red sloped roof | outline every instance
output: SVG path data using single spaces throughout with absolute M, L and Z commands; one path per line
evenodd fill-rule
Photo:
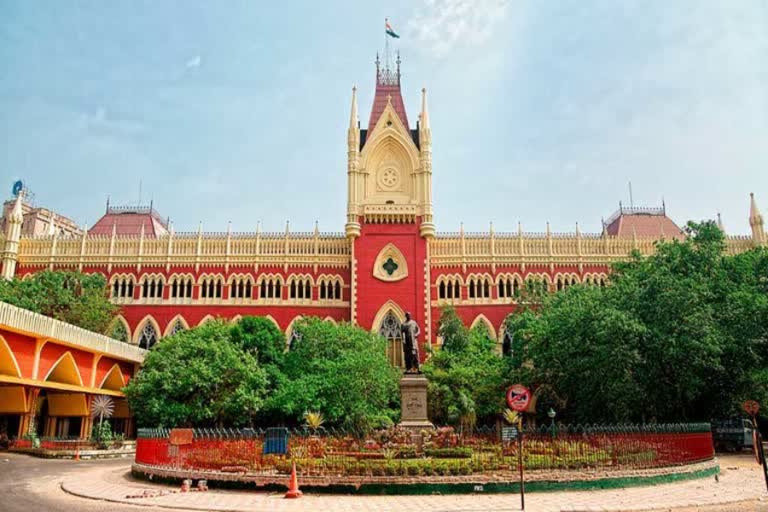
M 622 238 L 632 238 L 635 233 L 640 238 L 662 238 L 660 237 L 681 239 L 685 236 L 680 228 L 668 217 L 664 214 L 630 213 L 622 213 L 605 227 L 608 235 L 615 236 Z
M 390 85 L 381 83 L 377 80 L 376 90 L 368 127 L 368 134 L 371 134 L 376 124 L 386 107 L 389 97 L 391 97 L 392 106 L 403 124 L 408 131 L 409 127 L 408 120 L 401 93 L 401 89 L 399 83 Z
M 144 235 L 149 238 L 160 236 L 169 232 L 166 224 L 154 209 L 141 207 L 134 208 L 126 207 L 119 207 L 117 208 L 110 208 L 105 215 L 100 218 L 87 232 L 91 235 L 98 235 L 111 236 L 114 227 L 117 235 L 132 235 L 139 236 L 141 232 L 141 226 L 144 225 Z

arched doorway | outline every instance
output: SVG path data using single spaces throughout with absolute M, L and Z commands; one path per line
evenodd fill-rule
M 402 334 L 401 329 L 402 323 L 392 310 L 386 313 L 381 322 L 378 333 L 388 340 L 387 351 L 387 355 L 388 359 L 393 366 L 400 367 L 404 367 L 404 363 L 402 343 Z

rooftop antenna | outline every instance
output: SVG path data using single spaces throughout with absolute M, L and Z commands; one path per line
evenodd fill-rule
M 633 208 L 634 204 L 633 203 L 633 196 L 632 185 L 631 181 L 629 181 L 628 186 L 629 190 L 630 208 Z

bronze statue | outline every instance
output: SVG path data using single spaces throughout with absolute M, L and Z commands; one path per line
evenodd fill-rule
M 411 315 L 408 311 L 405 315 L 406 321 L 402 324 L 401 328 L 404 357 L 406 369 L 406 373 L 420 373 L 419 366 L 419 358 L 418 337 L 420 333 L 419 325 L 411 318 Z

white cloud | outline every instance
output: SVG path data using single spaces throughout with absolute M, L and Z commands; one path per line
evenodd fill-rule
M 197 55 L 192 58 L 186 62 L 186 67 L 189 68 L 197 68 L 201 66 L 202 60 L 200 55 Z
M 424 5 L 418 10 L 409 24 L 409 30 L 424 48 L 436 56 L 444 56 L 459 44 L 466 45 L 479 45 L 484 43 L 492 36 L 497 24 L 505 18 L 507 10 L 507 2 L 503 0 L 424 0 Z

